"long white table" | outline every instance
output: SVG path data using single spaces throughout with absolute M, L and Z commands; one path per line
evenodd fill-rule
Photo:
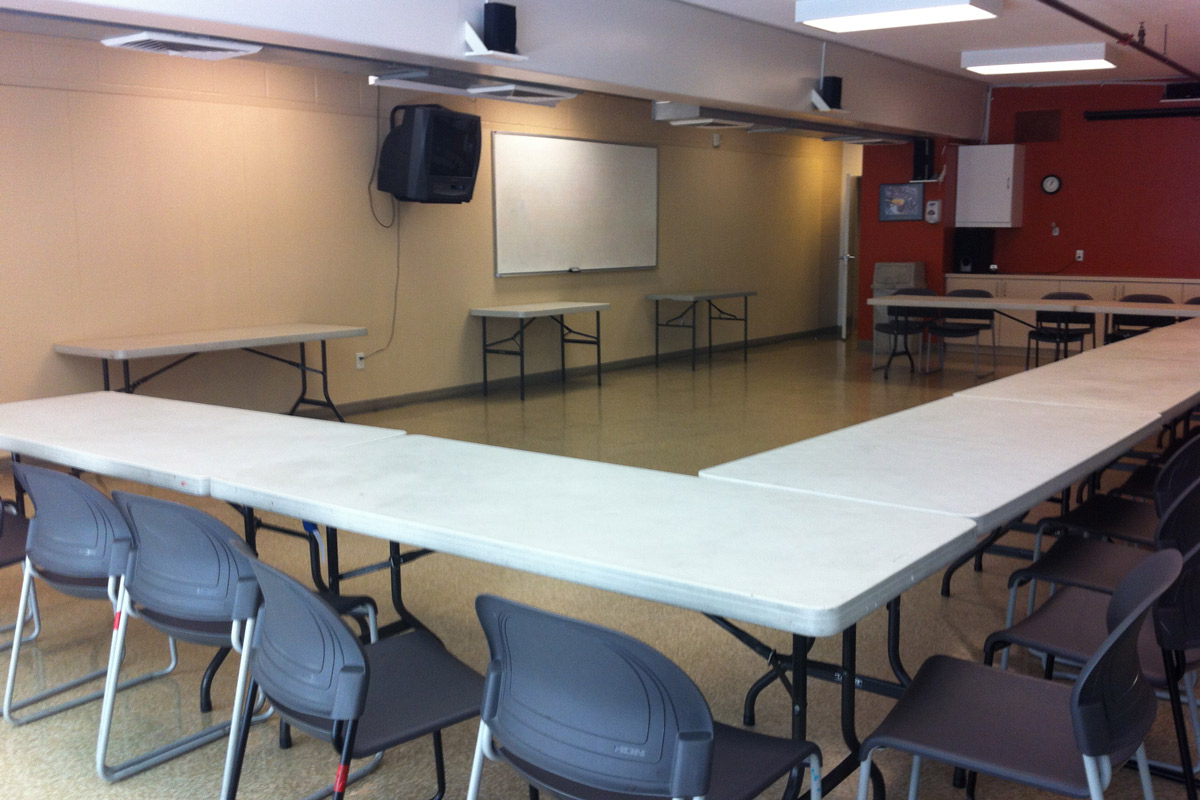
M 481 318 L 482 330 L 482 374 L 484 396 L 488 394 L 488 354 L 517 356 L 519 360 L 519 393 L 522 400 L 525 396 L 525 330 L 539 318 L 549 318 L 560 328 L 560 372 L 564 383 L 566 377 L 565 344 L 579 344 L 593 346 L 596 352 L 596 368 L 597 386 L 601 380 L 600 312 L 611 308 L 610 303 L 575 301 L 555 301 L 469 309 L 469 315 Z M 517 327 L 514 333 L 506 337 L 489 342 L 487 332 L 488 318 L 512 319 L 517 321 Z M 589 334 L 573 329 L 564 323 L 564 314 L 595 313 L 595 334 Z M 506 344 L 511 344 L 513 349 L 507 349 Z
M 695 291 L 652 293 L 645 295 L 646 299 L 654 301 L 655 307 L 655 367 L 659 365 L 659 336 L 663 328 L 687 328 L 691 330 L 691 366 L 694 371 L 696 364 L 696 308 L 699 302 L 706 303 L 708 311 L 707 333 L 708 339 L 708 355 L 711 360 L 713 350 L 712 327 L 714 321 L 726 321 L 741 322 L 743 329 L 743 360 L 748 359 L 748 298 L 758 294 L 752 290 L 736 290 L 732 291 Z M 664 301 L 683 303 L 687 304 L 681 312 L 663 321 L 661 317 L 659 304 Z M 720 307 L 715 301 L 741 298 L 743 307 L 741 317 Z
M 892 507 L 969 517 L 985 532 L 1011 521 L 1033 506 L 1121 456 L 1159 427 L 1160 415 L 1147 410 L 1049 405 L 969 397 L 967 392 L 700 471 L 704 478 L 792 490 L 800 493 L 857 500 Z M 1004 380 L 977 387 L 1001 386 Z
M 160 334 L 110 337 L 54 343 L 54 351 L 62 354 L 101 359 L 104 390 L 110 390 L 109 360 L 118 361 L 122 365 L 123 383 L 122 390 L 130 393 L 150 379 L 190 359 L 199 353 L 239 349 L 286 364 L 297 369 L 301 379 L 301 388 L 297 399 L 288 413 L 294 413 L 302 404 L 327 408 L 341 421 L 342 417 L 329 395 L 326 341 L 330 339 L 365 336 L 366 328 L 303 322 Z M 137 379 L 131 378 L 129 360 L 167 356 L 181 356 L 174 361 Z M 299 347 L 299 360 L 291 360 L 256 348 L 297 343 Z M 322 399 L 309 399 L 307 382 L 309 372 L 320 375 Z M 319 366 L 309 366 L 306 353 L 306 343 L 319 342 Z

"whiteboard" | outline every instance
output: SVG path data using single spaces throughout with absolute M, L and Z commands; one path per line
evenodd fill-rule
M 492 137 L 495 275 L 509 275 L 655 267 L 657 263 L 657 148 L 493 131 Z

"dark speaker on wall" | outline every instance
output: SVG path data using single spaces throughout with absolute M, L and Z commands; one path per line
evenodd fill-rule
M 988 272 L 993 259 L 994 237 L 994 228 L 956 228 L 954 235 L 954 271 L 964 273 L 983 273 Z
M 913 146 L 913 164 L 912 181 L 928 181 L 934 178 L 934 144 L 932 139 L 926 138 L 915 139 Z
M 842 78 L 835 76 L 824 76 L 819 83 L 818 92 L 821 97 L 831 109 L 840 109 L 842 106 Z
M 483 40 L 485 45 L 489 50 L 516 54 L 516 10 L 514 6 L 508 4 L 493 2 L 489 2 L 484 5 L 484 27 Z

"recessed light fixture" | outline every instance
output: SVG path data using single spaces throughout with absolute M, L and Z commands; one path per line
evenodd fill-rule
M 989 75 L 1104 69 L 1115 68 L 1110 45 L 1103 43 L 1060 45 L 973 51 L 964 51 L 961 55 L 961 67 L 978 74 Z
M 1000 12 L 1001 0 L 797 0 L 795 7 L 795 21 L 832 32 L 839 33 L 994 18 Z

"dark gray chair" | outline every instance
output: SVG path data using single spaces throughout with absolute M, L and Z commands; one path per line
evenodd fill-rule
M 1160 597 L 1153 610 L 1153 625 L 1144 626 L 1139 642 L 1139 657 L 1143 673 L 1151 685 L 1167 692 L 1176 733 L 1180 763 L 1173 769 L 1184 781 L 1188 800 L 1197 800 L 1195 777 L 1183 712 L 1180 684 L 1186 674 L 1192 673 L 1187 688 L 1189 710 L 1193 721 L 1193 735 L 1200 734 L 1196 724 L 1197 707 L 1194 689 L 1195 670 L 1200 669 L 1200 599 L 1200 545 L 1185 555 L 1181 574 L 1175 585 Z M 1044 657 L 1044 677 L 1053 678 L 1057 663 L 1083 664 L 1107 637 L 1105 615 L 1110 596 L 1091 590 L 1068 586 L 1052 596 L 1030 616 L 1007 629 L 990 634 L 985 643 L 983 663 L 991 665 L 997 650 L 1017 646 L 1036 651 Z
M 0 568 L 14 566 L 23 567 L 25 556 L 25 548 L 28 530 L 28 520 L 19 510 L 15 503 L 6 500 L 0 502 Z M 40 622 L 34 589 L 32 585 L 27 609 L 21 625 L 22 633 L 22 644 L 35 640 L 40 632 Z M 0 634 L 15 631 L 18 626 L 14 623 L 0 626 Z M 11 647 L 11 641 L 0 642 L 0 652 Z M 32 624 L 32 628 L 28 633 L 24 633 L 25 624 Z
M 1105 334 L 1105 344 L 1112 343 L 1139 335 L 1155 328 L 1167 326 L 1176 323 L 1175 317 L 1151 315 L 1125 314 L 1113 314 L 1110 319 L 1109 327 Z M 1173 304 L 1173 300 L 1165 295 L 1148 293 L 1136 293 L 1123 296 L 1120 302 L 1132 302 L 1166 304 Z
M 1054 360 L 1067 356 L 1069 345 L 1077 342 L 1081 353 L 1087 336 L 1091 336 L 1094 348 L 1096 344 L 1095 315 L 1084 312 L 1049 310 L 1035 311 L 1035 326 L 1028 332 L 1025 365 L 1025 369 L 1029 368 L 1031 348 L 1033 350 L 1035 367 L 1040 365 L 1040 344 L 1049 344 L 1054 346 Z M 1071 300 L 1092 300 L 1091 295 L 1080 292 L 1059 291 L 1045 294 L 1042 299 Z
M 795 798 L 803 780 L 800 767 L 807 763 L 814 800 L 821 798 L 820 753 L 813 743 L 768 736 L 714 722 L 700 690 L 677 666 L 649 646 L 617 632 L 484 594 L 475 603 L 490 650 L 482 714 L 467 800 L 477 799 L 484 757 L 507 762 L 532 788 L 573 800 L 633 800 L 639 798 L 706 798 L 710 800 L 746 800 L 759 794 L 782 777 L 789 776 L 785 797 Z
M 1047 552 L 1029 565 L 1013 572 L 1009 578 L 1009 597 L 1005 628 L 1012 627 L 1014 623 L 1016 595 L 1020 586 L 1035 581 L 1061 587 L 1072 586 L 1111 594 L 1125 575 L 1148 557 L 1149 551 L 1140 547 L 1081 536 L 1061 536 Z M 1172 548 L 1187 554 L 1200 542 L 1200 479 L 1193 478 L 1192 483 L 1172 498 L 1158 521 L 1151 544 L 1157 549 Z
M 888 747 L 908 753 L 914 758 L 908 796 L 915 800 L 921 759 L 930 758 L 969 772 L 987 774 L 1068 796 L 1101 799 L 1116 767 L 1135 757 L 1145 799 L 1153 800 L 1149 768 L 1143 741 L 1154 722 L 1157 701 L 1152 687 L 1141 672 L 1138 651 L 1140 629 L 1154 602 L 1173 584 L 1180 573 L 1182 555 L 1170 548 L 1156 553 L 1126 577 L 1106 608 L 1107 637 L 1083 667 L 1073 686 L 945 656 L 933 656 L 922 665 L 902 696 L 875 731 L 864 739 L 857 798 L 867 800 L 871 760 L 876 750 Z
M 939 339 L 939 363 L 944 365 L 946 340 L 952 339 L 975 338 L 974 357 L 974 371 L 976 377 L 984 377 L 994 373 L 997 367 L 997 348 L 994 321 L 995 311 L 988 309 L 947 309 L 931 323 L 927 331 L 931 338 Z M 992 370 L 983 373 L 979 371 L 980 341 L 983 332 L 991 332 Z M 994 295 L 987 291 L 979 289 L 957 289 L 946 292 L 946 297 L 965 297 L 990 298 Z
M 102 779 L 113 781 L 124 779 L 222 738 L 227 733 L 236 737 L 247 677 L 246 658 L 240 664 L 230 718 L 111 766 L 106 763 L 114 712 L 115 694 L 129 617 L 137 617 L 174 640 L 219 649 L 221 660 L 237 642 L 240 629 L 256 610 L 258 591 L 248 559 L 254 557 L 248 546 L 230 528 L 203 511 L 169 501 L 114 491 L 111 498 L 128 525 L 132 538 L 119 544 L 125 559 L 117 595 L 117 621 L 113 633 L 96 749 L 96 770 Z
M 889 336 L 890 345 L 889 356 L 883 367 L 884 380 L 888 378 L 891 363 L 896 356 L 903 355 L 907 357 L 910 363 L 910 371 L 915 372 L 917 368 L 910 349 L 909 340 L 912 336 L 918 336 L 918 363 L 922 357 L 926 333 L 935 315 L 929 307 L 909 306 L 887 306 L 887 320 L 875 325 L 874 330 Z M 913 287 L 899 289 L 894 295 L 915 296 L 936 296 L 934 290 Z M 873 352 L 873 370 L 875 368 Z
M 341 799 L 347 785 L 374 769 L 383 750 L 428 735 L 432 736 L 437 787 L 435 798 L 441 798 L 446 790 L 440 730 L 478 715 L 484 679 L 456 658 L 427 630 L 415 629 L 363 645 L 328 602 L 290 577 L 254 559 L 250 561 L 261 593 L 249 643 L 251 679 L 248 698 L 259 688 L 283 720 L 312 736 L 331 742 L 341 755 L 333 784 L 309 797 L 328 795 Z M 229 797 L 236 796 L 252 704 L 243 703 L 243 723 L 233 748 Z M 377 757 L 351 776 L 350 760 L 370 756 Z
M 118 579 L 124 567 L 124 554 L 131 537 L 128 527 L 111 501 L 97 490 L 72 475 L 21 463 L 13 463 L 14 476 L 33 502 L 35 513 L 29 524 L 23 577 L 17 615 L 18 631 L 32 595 L 34 578 L 72 597 L 115 603 Z M 3 716 L 11 725 L 25 724 L 101 698 L 104 690 L 97 690 L 19 717 L 17 711 L 45 701 L 105 676 L 106 668 L 98 669 L 19 701 L 14 699 L 20 652 L 20 637 L 14 637 L 3 703 Z M 169 662 L 166 667 L 143 674 L 118 685 L 118 691 L 172 672 L 177 662 L 175 642 L 168 640 Z

